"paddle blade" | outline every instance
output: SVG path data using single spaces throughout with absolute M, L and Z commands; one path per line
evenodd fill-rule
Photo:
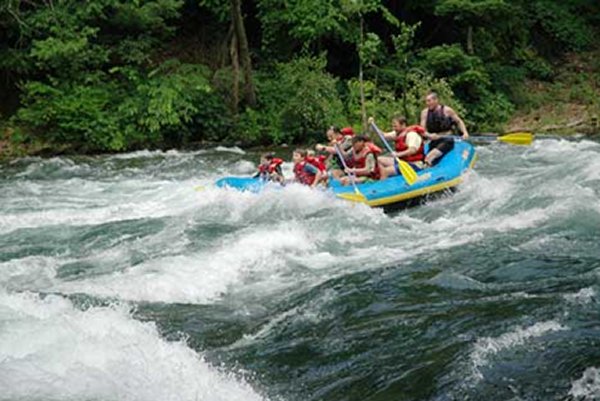
M 417 180 L 418 178 L 417 174 L 410 164 L 400 159 L 396 159 L 399 165 L 401 174 L 409 185 L 413 185 Z
M 206 189 L 205 186 L 197 186 L 193 189 L 196 191 L 201 192 L 199 191 L 204 191 Z
M 497 137 L 497 140 L 506 143 L 525 146 L 530 145 L 533 141 L 533 134 L 530 132 L 516 132 Z
M 358 203 L 366 203 L 367 201 L 366 197 L 363 194 L 354 192 L 356 193 L 345 193 L 337 194 L 336 196 L 342 199 Z

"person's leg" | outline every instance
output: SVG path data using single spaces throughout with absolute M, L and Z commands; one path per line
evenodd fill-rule
M 430 145 L 430 150 L 425 158 L 425 164 L 430 167 L 438 163 L 443 156 L 449 152 L 454 148 L 454 140 L 450 138 L 442 138 L 435 141 L 432 141 Z
M 395 168 L 392 166 L 388 166 L 390 167 L 380 167 L 380 180 L 384 180 L 391 176 L 395 175 Z
M 380 180 L 384 180 L 391 176 L 399 175 L 400 173 L 398 164 L 396 160 L 392 158 L 392 162 L 391 165 L 385 166 L 380 165 Z
M 439 149 L 435 148 L 430 150 L 425 158 L 424 162 L 426 166 L 430 167 L 433 166 L 436 160 L 437 159 L 443 155 L 443 154 Z
M 378 157 L 378 162 L 381 168 L 382 167 L 388 167 L 393 166 L 394 162 L 395 164 L 395 159 L 392 157 L 382 156 L 384 157 Z
M 345 174 L 342 170 L 336 169 L 335 169 L 331 171 L 331 174 L 334 179 L 340 180 Z

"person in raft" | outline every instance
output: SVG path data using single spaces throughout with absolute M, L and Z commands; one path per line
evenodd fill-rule
M 278 158 L 274 157 L 274 153 L 266 153 L 261 155 L 260 164 L 258 165 L 258 169 L 257 173 L 252 178 L 260 178 L 267 181 L 272 181 L 282 183 L 284 182 L 284 176 L 282 170 L 283 159 Z
M 315 149 L 319 152 L 325 152 L 329 154 L 326 164 L 327 170 L 331 172 L 332 178 L 339 179 L 344 175 L 343 164 L 340 160 L 335 148 L 337 144 L 343 154 L 347 154 L 352 148 L 352 139 L 354 135 L 353 129 L 351 127 L 347 127 L 340 129 L 337 127 L 333 126 L 328 129 L 326 134 L 329 141 L 329 145 L 316 144 Z
M 294 168 L 293 168 L 295 179 L 294 177 L 295 182 L 310 186 L 314 188 L 321 182 L 325 180 L 327 176 L 325 172 L 321 170 L 314 158 L 307 157 L 307 151 L 303 149 L 296 149 L 293 153 Z
M 450 137 L 455 134 L 456 127 L 465 141 L 470 136 L 463 121 L 453 109 L 440 103 L 437 92 L 431 91 L 426 95 L 426 108 L 421 111 L 421 126 L 425 128 L 427 132 L 426 136 L 431 140 L 428 153 L 423 162 L 429 167 L 438 163 L 444 155 L 451 151 L 454 147 L 454 139 Z
M 349 153 L 349 166 L 345 171 L 348 175 L 341 178 L 340 181 L 342 185 L 346 186 L 352 183 L 353 178 L 356 183 L 362 183 L 380 179 L 379 166 L 377 160 L 378 155 L 381 153 L 381 149 L 374 145 L 366 135 L 357 135 L 352 138 L 352 149 Z
M 391 176 L 400 175 L 400 168 L 398 164 L 398 159 L 401 159 L 409 163 L 415 170 L 419 171 L 425 167 L 424 162 L 425 157 L 424 146 L 426 133 L 424 128 L 418 125 L 407 126 L 407 118 L 400 116 L 394 116 L 392 119 L 392 131 L 384 134 L 385 140 L 391 140 L 395 142 L 395 151 L 389 156 L 378 158 L 380 170 L 381 180 L 385 179 Z

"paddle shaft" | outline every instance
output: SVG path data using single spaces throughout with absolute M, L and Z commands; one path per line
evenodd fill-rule
M 533 141 L 534 137 L 532 133 L 524 132 L 520 132 L 518 133 L 512 133 L 501 135 L 494 136 L 492 135 L 485 135 L 473 136 L 469 138 L 474 141 L 485 142 L 502 142 L 515 145 L 530 145 Z M 452 138 L 456 140 L 460 140 L 463 138 L 452 136 Z
M 391 146 L 387 141 L 383 133 L 379 128 L 374 122 L 370 122 L 370 124 L 373 130 L 377 133 L 381 140 L 384 145 L 389 152 L 393 154 L 395 152 L 394 151 Z
M 343 154 L 337 143 L 335 143 L 334 146 L 336 150 L 336 152 L 343 166 L 344 170 L 347 170 L 348 168 Z M 360 193 L 360 192 L 356 184 L 356 177 L 354 173 L 348 173 L 349 176 L 356 193 Z

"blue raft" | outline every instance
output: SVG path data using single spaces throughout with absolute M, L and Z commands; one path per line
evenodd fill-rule
M 361 193 L 357 194 L 352 186 L 343 186 L 337 181 L 332 181 L 328 190 L 340 198 L 350 201 L 364 203 L 373 207 L 386 207 L 406 203 L 428 195 L 454 188 L 462 181 L 464 175 L 473 165 L 475 161 L 475 149 L 470 143 L 462 141 L 456 141 L 453 150 L 444 156 L 436 166 L 418 172 L 417 182 L 409 186 L 402 176 L 395 176 L 384 180 L 356 185 Z M 214 183 L 218 187 L 229 187 L 244 191 L 259 192 L 268 186 L 280 187 L 279 184 L 266 182 L 258 178 L 244 177 L 225 177 Z

